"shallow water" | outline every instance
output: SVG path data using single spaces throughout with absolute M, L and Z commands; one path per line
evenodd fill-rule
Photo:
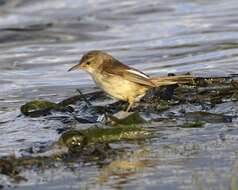
M 191 72 L 213 76 L 235 74 L 238 68 L 238 4 L 237 0 L 222 1 L 218 0 L 207 1 L 197 0 L 192 1 L 178 0 L 143 1 L 91 0 L 87 1 L 79 0 L 43 0 L 39 1 L 19 0 L 1 0 L 0 5 L 0 74 L 0 125 L 1 133 L 0 156 L 12 154 L 20 155 L 22 149 L 32 146 L 32 144 L 52 142 L 59 137 L 55 130 L 62 124 L 55 121 L 50 122 L 45 120 L 24 118 L 20 113 L 19 108 L 24 102 L 35 99 L 42 98 L 56 102 L 75 94 L 75 89 L 90 90 L 95 86 L 89 76 L 83 72 L 66 72 L 70 67 L 75 64 L 86 51 L 94 49 L 99 49 L 107 51 L 125 63 L 135 67 L 151 75 L 165 75 L 172 72 L 177 73 Z M 62 189 L 69 188 L 76 189 L 80 188 L 117 189 L 146 189 L 220 189 L 237 188 L 237 141 L 238 135 L 237 122 L 235 119 L 232 124 L 211 124 L 201 129 L 181 129 L 165 127 L 157 131 L 163 133 L 164 138 L 157 138 L 141 144 L 121 144 L 128 149 L 128 153 L 119 157 L 104 167 L 100 167 L 93 163 L 82 165 L 80 173 L 67 170 L 45 172 L 46 174 L 33 175 L 32 179 L 27 182 L 17 185 L 21 189 L 49 189 L 56 186 Z M 114 164 L 123 161 L 128 162 L 129 168 L 121 168 Z M 60 176 L 54 176 L 59 172 L 65 172 Z M 49 176 L 45 180 L 44 175 Z

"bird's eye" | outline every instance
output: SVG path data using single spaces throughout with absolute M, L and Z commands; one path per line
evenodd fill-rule
M 89 65 L 90 65 L 90 61 L 87 61 L 86 64 Z

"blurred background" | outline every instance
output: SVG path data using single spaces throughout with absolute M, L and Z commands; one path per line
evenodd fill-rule
M 205 71 L 234 73 L 238 67 L 236 63 L 237 59 L 238 25 L 238 4 L 236 0 L 223 1 L 217 0 L 206 1 L 202 0 L 187 1 L 179 0 L 168 0 L 146 1 L 138 0 L 124 1 L 90 0 L 86 1 L 80 0 L 43 0 L 39 1 L 29 0 L 1 0 L 0 16 L 0 71 L 1 93 L 34 87 L 45 87 L 93 84 L 89 82 L 90 77 L 83 72 L 77 73 L 66 73 L 67 69 L 78 61 L 84 52 L 94 49 L 105 50 L 124 62 L 142 70 L 151 75 L 165 75 L 169 72 Z
M 237 73 L 238 65 L 238 0 L 232 0 L 152 0 L 148 1 L 142 0 L 48 0 L 0 0 L 0 125 L 1 131 L 0 138 L 2 142 L 0 146 L 0 155 L 7 155 L 38 142 L 46 142 L 57 138 L 54 128 L 58 123 L 48 123 L 36 122 L 22 118 L 17 120 L 13 119 L 19 115 L 19 107 L 25 102 L 33 99 L 42 98 L 56 102 L 74 94 L 76 88 L 83 89 L 93 88 L 94 84 L 89 76 L 83 72 L 66 72 L 70 67 L 78 62 L 84 52 L 97 49 L 107 51 L 124 63 L 132 66 L 150 75 L 167 75 L 167 73 L 183 73 L 188 72 L 204 74 L 212 76 L 224 76 Z M 196 167 L 203 168 L 200 164 L 206 162 L 214 163 L 207 158 L 200 163 L 199 160 L 189 166 L 191 170 L 187 169 L 186 162 L 168 166 L 168 170 L 161 168 L 162 173 L 157 173 L 157 177 L 150 169 L 144 173 L 144 177 L 135 175 L 132 183 L 126 180 L 118 187 L 136 187 L 139 183 L 142 189 L 148 186 L 151 190 L 160 187 L 166 189 L 173 189 L 177 187 L 184 189 L 195 189 L 197 181 L 192 185 L 191 177 Z M 210 189 L 215 189 L 213 185 L 218 183 L 222 190 L 230 181 L 230 176 L 220 177 L 221 171 L 229 175 L 229 160 L 222 166 L 223 160 L 209 170 L 219 168 L 217 172 L 205 186 L 212 184 Z M 96 183 L 89 170 L 84 168 L 86 179 L 90 178 L 92 184 Z M 206 179 L 208 173 L 200 174 L 201 179 Z M 91 168 L 92 172 L 99 172 L 99 169 Z M 109 186 L 115 181 L 108 179 Z M 139 179 L 146 180 L 143 184 Z M 154 145 L 148 145 L 152 150 Z M 177 177 L 171 177 L 175 172 Z M 233 154 L 233 148 L 229 154 Z M 202 155 L 206 155 L 205 149 Z

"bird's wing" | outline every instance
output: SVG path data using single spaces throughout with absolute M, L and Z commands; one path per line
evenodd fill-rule
M 151 81 L 150 77 L 143 73 L 135 69 L 123 64 L 116 60 L 109 60 L 112 61 L 108 64 L 104 64 L 102 71 L 107 73 L 110 74 L 121 76 L 123 78 L 128 80 L 129 81 L 134 82 L 139 84 L 148 86 L 153 87 L 155 87 L 155 84 Z

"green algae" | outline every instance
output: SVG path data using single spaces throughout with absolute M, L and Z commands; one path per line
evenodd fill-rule
M 203 127 L 205 123 L 201 121 L 194 121 L 196 122 L 191 122 L 183 124 L 181 127 L 184 128 L 199 128 Z
M 33 101 L 27 102 L 26 104 L 22 105 L 20 109 L 22 114 L 23 113 L 26 116 L 34 117 L 38 117 L 40 116 L 49 114 L 49 112 L 53 109 L 55 109 L 59 107 L 56 103 L 48 102 L 50 101 L 39 100 L 35 100 Z
M 129 140 L 144 139 L 152 135 L 150 131 L 146 129 L 139 127 L 119 127 L 103 128 L 93 127 L 88 129 L 80 130 L 70 130 L 62 134 L 60 138 L 59 139 L 58 143 L 62 145 L 66 145 L 68 147 L 74 146 L 76 145 L 81 146 L 82 144 L 89 143 L 100 143 L 118 141 L 125 140 Z
M 20 109 L 22 114 L 26 116 L 33 117 L 37 117 L 44 116 L 50 114 L 52 110 L 65 111 L 73 111 L 70 107 L 66 107 L 59 104 L 58 104 L 51 102 L 43 100 L 36 100 L 28 102 L 26 104 L 22 105 Z

